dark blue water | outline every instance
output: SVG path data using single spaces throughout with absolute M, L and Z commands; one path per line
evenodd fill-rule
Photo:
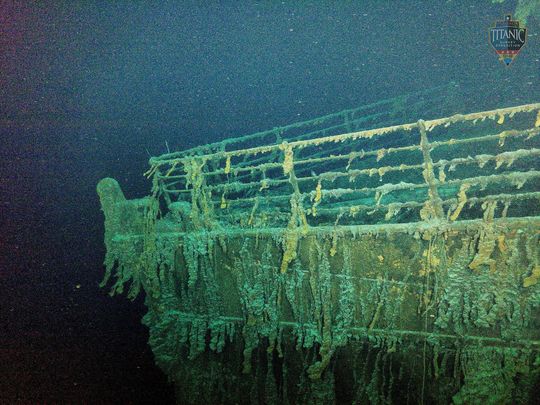
M 516 7 L 513 1 L 495 4 L 487 1 L 408 1 L 316 2 L 311 4 L 280 2 L 219 2 L 203 6 L 201 2 L 146 2 L 102 4 L 2 2 L 0 11 L 0 402 L 168 403 L 174 401 L 172 389 L 155 365 L 146 343 L 147 333 L 139 321 L 144 309 L 141 301 L 133 304 L 121 298 L 110 298 L 97 287 L 103 273 L 103 220 L 95 190 L 98 180 L 107 176 L 117 178 L 128 198 L 147 195 L 151 186 L 143 177 L 149 156 L 179 149 L 269 128 L 454 81 L 468 94 L 455 113 L 540 101 L 540 18 L 530 16 L 528 43 L 510 67 L 502 66 L 488 42 L 487 28 Z

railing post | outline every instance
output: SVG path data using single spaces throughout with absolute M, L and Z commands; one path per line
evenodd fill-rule
M 427 136 L 425 124 L 423 120 L 418 120 L 418 127 L 420 134 L 420 147 L 423 155 L 424 165 L 423 176 L 428 188 L 428 199 L 420 212 L 420 215 L 423 220 L 427 220 L 440 219 L 444 218 L 444 213 L 442 205 L 442 201 L 438 193 L 437 186 L 437 182 L 433 168 L 433 163 L 430 152 L 430 145 Z

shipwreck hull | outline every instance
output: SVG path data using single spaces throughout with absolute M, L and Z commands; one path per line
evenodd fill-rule
M 175 384 L 178 403 L 507 403 L 531 403 L 538 395 L 540 371 L 540 227 L 536 138 L 540 131 L 540 104 L 487 112 L 385 128 L 237 149 L 166 155 L 152 160 L 149 174 L 154 179 L 152 197 L 127 201 L 114 179 L 103 179 L 98 186 L 106 221 L 107 273 L 104 284 L 114 275 L 113 294 L 127 290 L 131 299 L 144 289 L 148 311 L 143 320 L 150 330 L 150 343 L 157 363 Z M 417 131 L 418 142 L 382 149 L 374 138 L 398 131 Z M 437 127 L 446 128 L 488 119 L 493 127 L 474 128 L 460 139 L 446 130 L 436 141 L 426 137 Z M 397 151 L 415 152 L 420 164 L 402 156 L 395 165 L 377 163 Z M 483 140 L 495 144 L 472 156 L 468 145 Z M 341 149 L 321 154 L 321 146 L 339 142 Z M 356 140 L 369 142 L 350 149 Z M 257 168 L 264 167 L 264 176 L 257 177 Z

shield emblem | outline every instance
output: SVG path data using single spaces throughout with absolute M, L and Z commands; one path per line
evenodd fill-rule
M 499 56 L 499 60 L 507 66 L 509 66 L 525 44 L 526 40 L 526 35 L 527 29 L 524 27 L 520 27 L 520 23 L 516 20 L 512 20 L 511 15 L 506 15 L 504 20 L 496 21 L 494 26 L 489 31 L 489 41 Z

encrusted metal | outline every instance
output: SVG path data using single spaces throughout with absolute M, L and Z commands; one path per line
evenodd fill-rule
M 433 119 L 416 114 L 435 106 L 439 89 L 424 98 L 419 95 L 380 103 L 265 132 L 151 158 L 147 174 L 154 184 L 149 198 L 127 201 L 114 179 L 103 179 L 98 187 L 106 219 L 107 277 L 116 276 L 111 293 L 121 293 L 127 285 L 132 299 L 144 288 L 149 311 L 143 321 L 150 327 L 150 343 L 158 363 L 176 384 L 179 403 L 389 403 L 393 402 L 478 403 L 531 402 L 540 372 L 540 141 L 540 103 Z

